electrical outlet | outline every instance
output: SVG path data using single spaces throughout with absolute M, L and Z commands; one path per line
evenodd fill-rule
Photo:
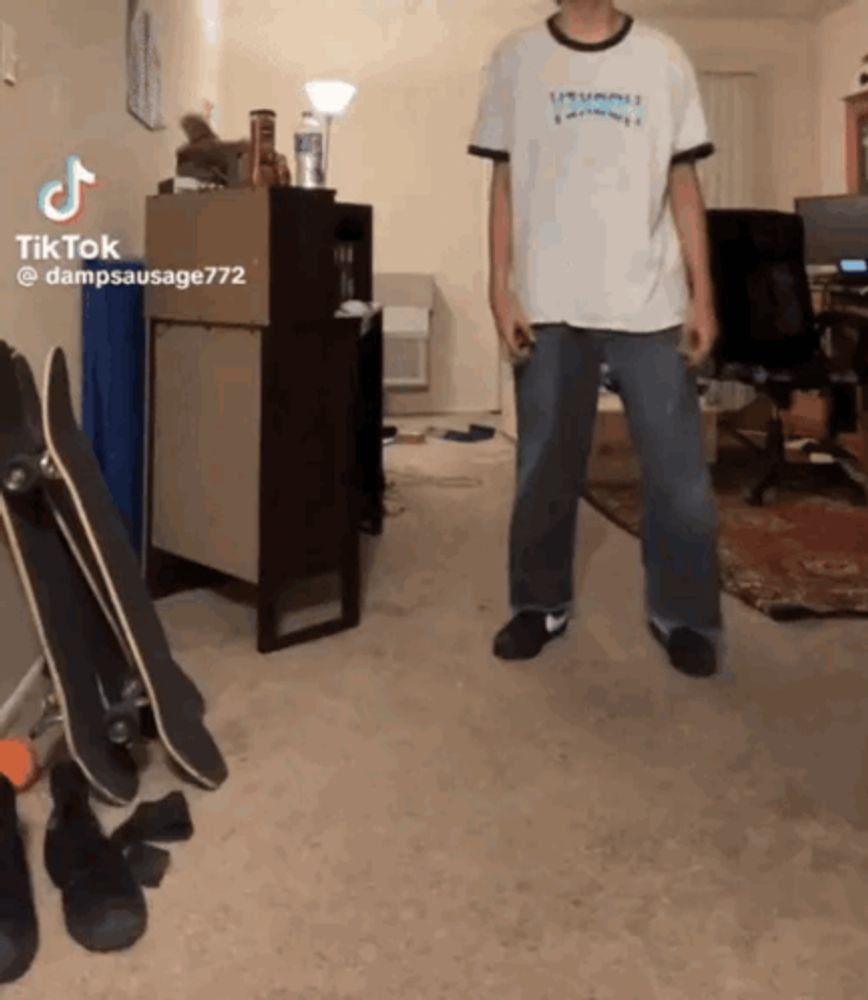
M 17 34 L 14 28 L 7 23 L 0 23 L 0 73 L 4 82 L 10 85 L 17 84 L 17 64 L 18 60 L 17 49 Z

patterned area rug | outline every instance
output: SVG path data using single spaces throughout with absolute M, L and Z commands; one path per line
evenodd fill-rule
M 744 445 L 722 431 L 714 478 L 721 526 L 720 549 L 724 590 L 774 619 L 783 621 L 809 617 L 868 616 L 868 508 L 855 506 L 845 488 L 820 485 L 815 478 L 793 486 L 792 481 L 762 508 L 750 506 L 744 496 L 761 475 L 757 455 Z M 641 514 L 640 491 L 631 454 L 627 449 L 610 449 L 596 454 L 586 499 L 613 522 L 637 536 Z

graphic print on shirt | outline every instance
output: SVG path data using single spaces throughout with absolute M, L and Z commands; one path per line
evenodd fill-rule
M 600 118 L 607 118 L 621 123 L 628 127 L 640 127 L 645 121 L 642 95 L 619 92 L 582 92 L 571 90 L 557 90 L 550 93 L 551 105 L 555 124 L 560 125 L 567 121 L 591 117 Z

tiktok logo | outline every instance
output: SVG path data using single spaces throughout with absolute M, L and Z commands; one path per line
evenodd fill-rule
M 96 182 L 96 175 L 84 167 L 79 157 L 71 154 L 66 161 L 66 181 L 50 181 L 43 185 L 38 194 L 38 206 L 41 213 L 52 222 L 63 224 L 71 223 L 81 215 L 84 205 L 83 190 L 84 186 L 94 186 Z M 65 193 L 65 200 L 60 200 Z

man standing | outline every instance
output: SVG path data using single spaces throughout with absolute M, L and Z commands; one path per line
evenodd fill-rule
M 611 0 L 565 0 L 547 22 L 511 35 L 494 53 L 469 152 L 494 160 L 490 225 L 490 302 L 499 335 L 514 361 L 518 422 L 517 484 L 510 531 L 509 571 L 512 618 L 495 638 L 494 653 L 503 659 L 529 659 L 565 630 L 571 613 L 577 511 L 592 439 L 601 368 L 604 363 L 622 398 L 642 469 L 644 509 L 642 544 L 649 626 L 677 669 L 694 677 L 714 674 L 721 623 L 716 511 L 703 445 L 694 369 L 709 353 L 717 336 L 704 207 L 694 163 L 713 152 L 693 67 L 674 40 L 618 11 Z

